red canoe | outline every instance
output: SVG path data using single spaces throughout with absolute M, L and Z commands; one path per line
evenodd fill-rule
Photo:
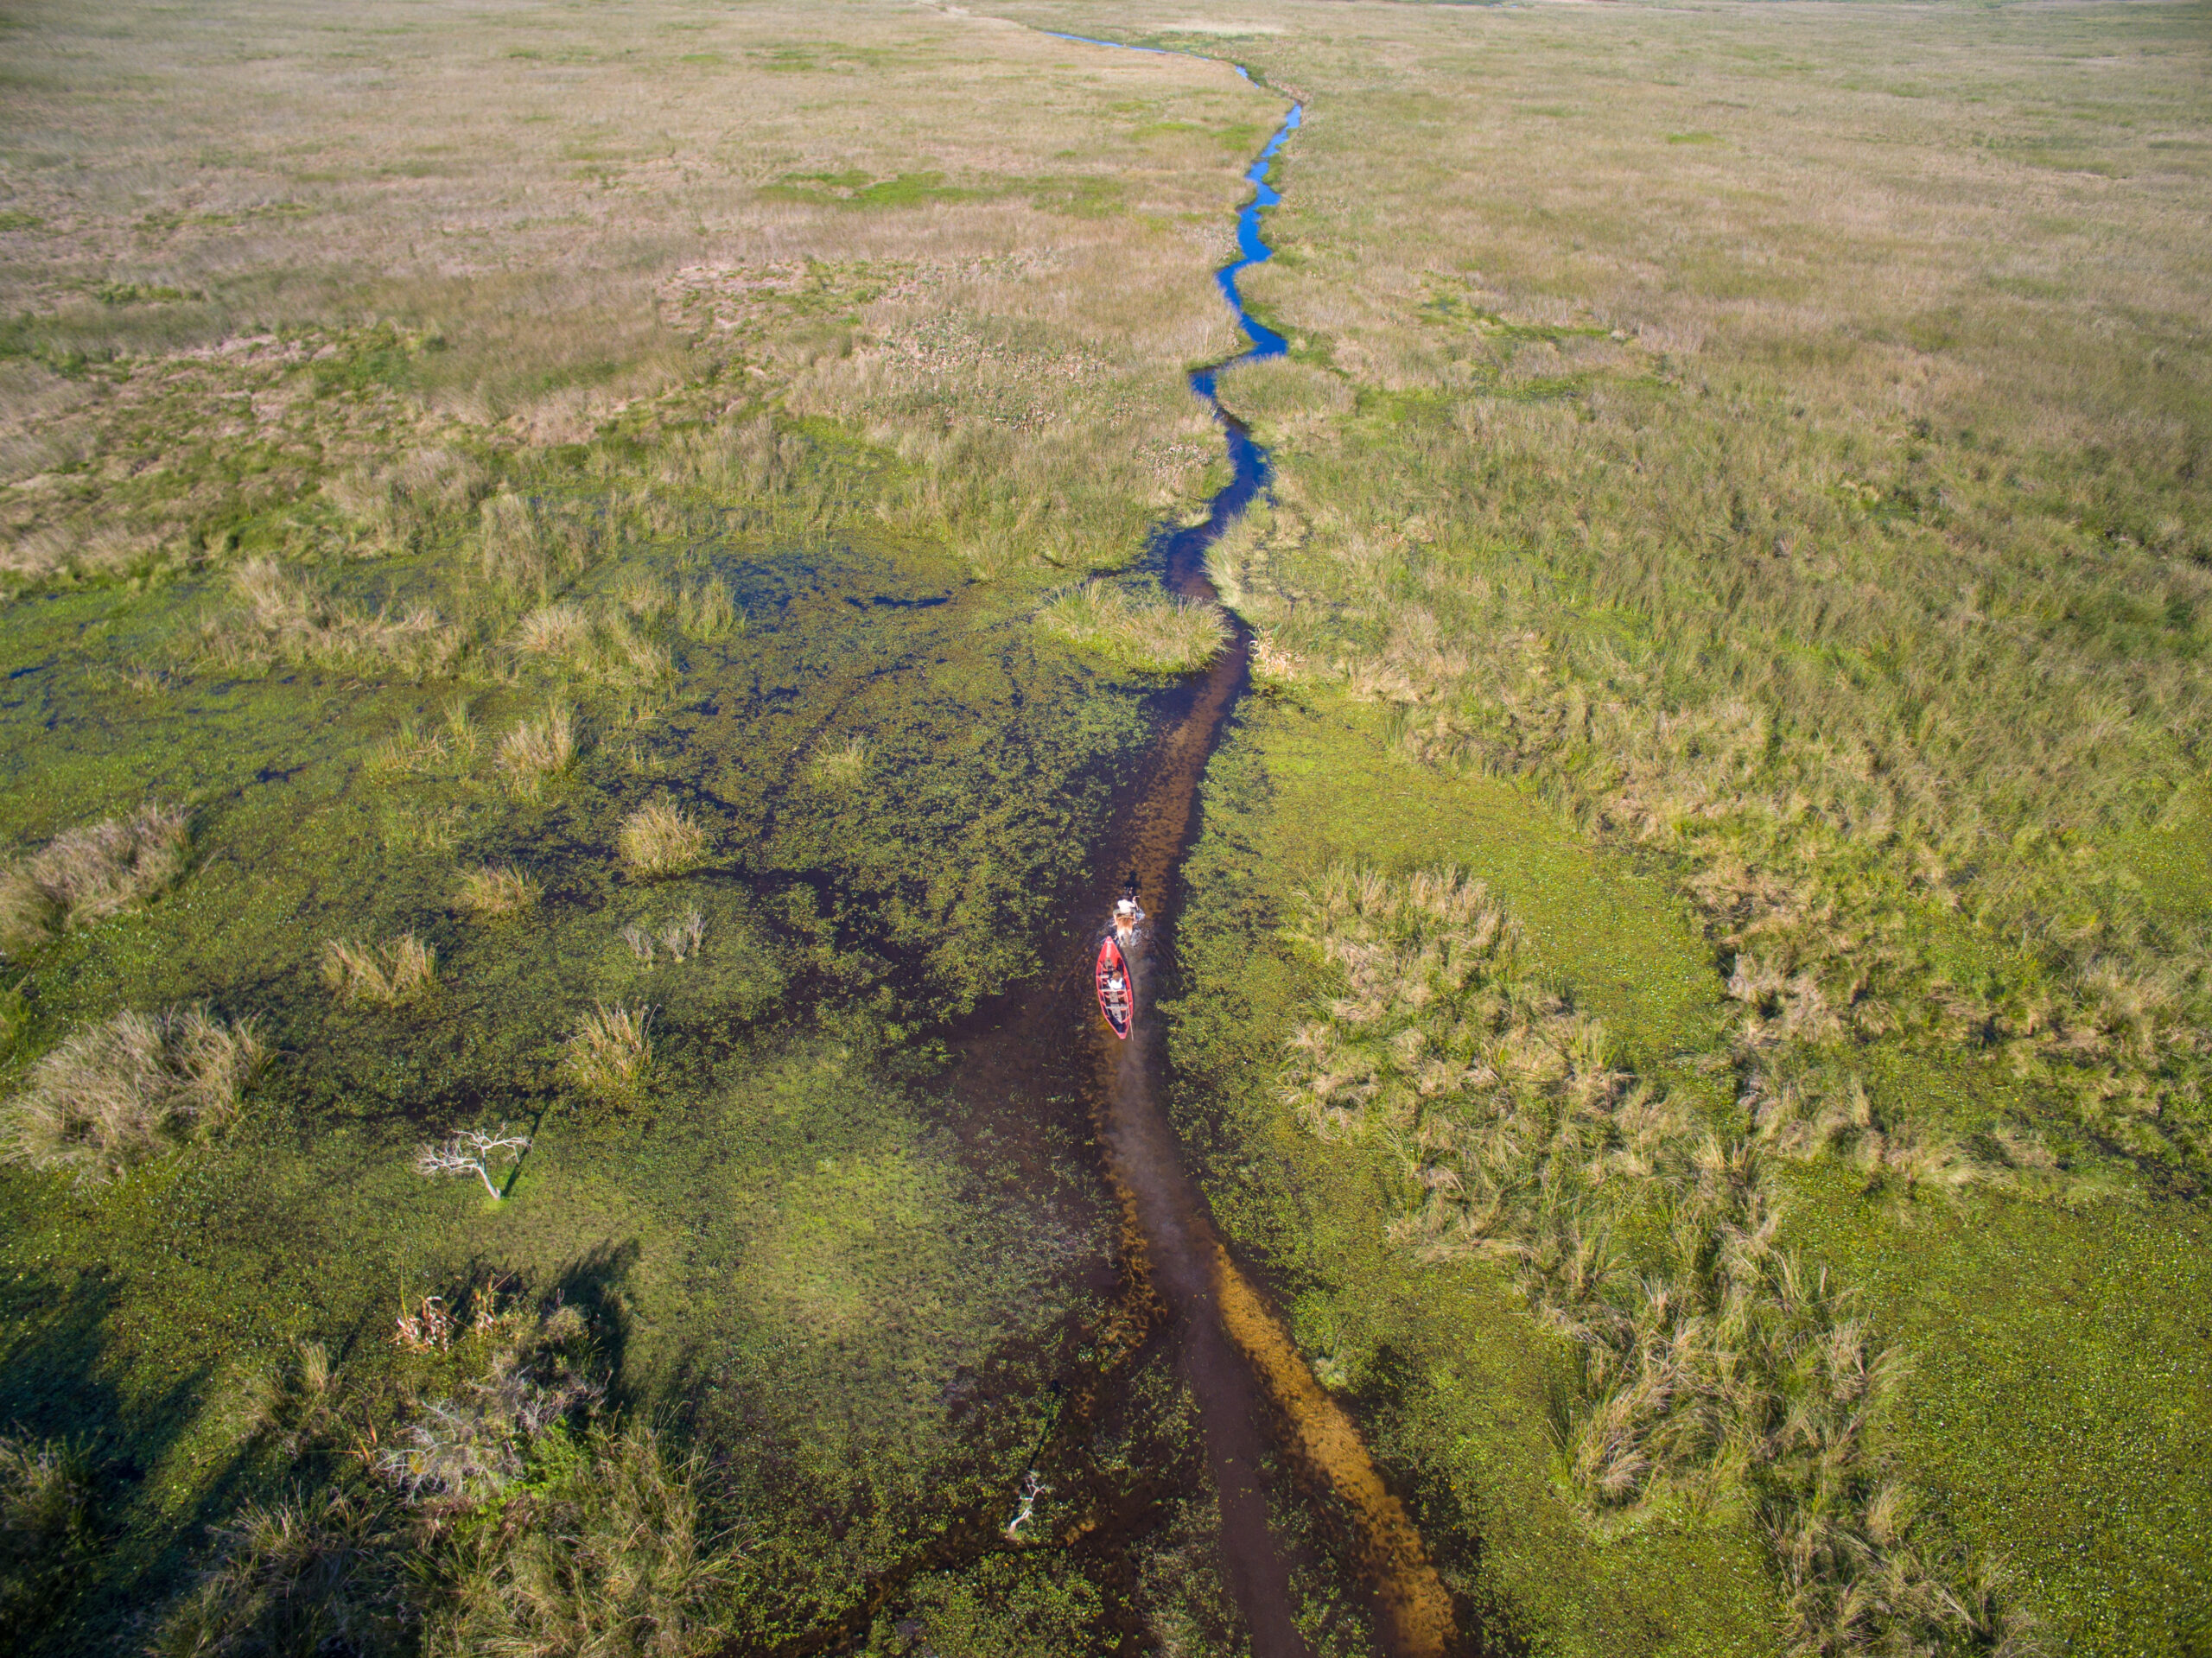
M 1118 1039 L 1126 1039 L 1129 1033 L 1133 1001 L 1133 985 L 1125 958 L 1110 932 L 1101 943 L 1096 963 L 1095 979 L 1102 1012 Z

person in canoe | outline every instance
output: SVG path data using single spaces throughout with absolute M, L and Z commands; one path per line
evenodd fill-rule
M 1133 1009 L 1132 983 L 1127 962 L 1111 934 L 1101 941 L 1095 969 L 1096 986 L 1101 1010 L 1118 1039 L 1128 1036 Z
M 1147 917 L 1138 903 L 1136 885 L 1133 876 L 1126 886 L 1123 893 L 1116 905 L 1113 918 L 1114 937 L 1118 946 L 1125 952 L 1135 945 L 1139 929 Z

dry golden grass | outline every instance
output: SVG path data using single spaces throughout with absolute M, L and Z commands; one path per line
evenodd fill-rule
M 183 810 L 149 804 L 129 818 L 106 820 L 88 828 L 68 831 L 0 871 L 0 952 L 16 955 L 48 941 L 60 932 L 131 909 L 173 882 L 182 870 L 188 849 L 187 818 Z
M 435 950 L 410 932 L 379 944 L 364 946 L 340 937 L 325 941 L 321 970 L 325 985 L 341 1000 L 391 1008 L 418 1002 L 435 989 Z
M 585 1092 L 606 1102 L 624 1102 L 633 1099 L 642 1085 L 651 1061 L 651 1047 L 648 1032 L 652 1012 L 649 1007 L 630 1007 L 619 1003 L 611 1007 L 601 1005 L 582 1016 L 567 1044 L 563 1067 L 569 1078 Z
M 374 26 L 283 0 L 188 27 L 150 3 L 44 14 L 10 36 L 21 76 L 4 122 L 16 133 L 67 131 L 69 165 L 29 165 L 0 237 L 0 297 L 19 349 L 0 362 L 0 483 L 89 461 L 90 489 L 9 491 L 0 501 L 5 569 L 21 577 L 115 572 L 219 555 L 240 516 L 285 520 L 287 537 L 353 556 L 379 556 L 464 535 L 496 590 L 550 603 L 598 531 L 495 488 L 486 454 L 582 441 L 665 399 L 673 429 L 722 417 L 731 362 L 793 416 L 825 416 L 897 454 L 900 467 L 862 490 L 808 480 L 788 431 L 734 440 L 714 430 L 689 458 L 675 433 L 656 433 L 660 474 L 682 490 L 777 492 L 797 479 L 801 519 L 860 511 L 954 543 L 986 572 L 1051 559 L 1084 568 L 1135 553 L 1153 515 L 1191 503 L 1218 448 L 1179 371 L 1235 345 L 1211 283 L 1243 162 L 1281 105 L 1215 64 L 1076 50 L 994 20 L 890 3 L 772 5 L 704 17 L 671 1 L 587 15 L 506 16 L 442 1 Z M 319 650 L 330 626 L 286 620 L 289 650 Z M 129 481 L 160 457 L 162 488 Z
M 195 1006 L 151 1015 L 127 1012 L 72 1036 L 32 1066 L 27 1087 L 5 1107 L 5 1155 L 40 1169 L 67 1169 L 86 1182 L 109 1181 L 139 1163 L 226 1127 L 268 1056 L 250 1020 L 229 1025 Z
M 542 884 L 532 875 L 510 866 L 493 864 L 462 871 L 456 901 L 460 907 L 481 917 L 508 916 L 534 907 L 542 895 Z
M 678 873 L 696 867 L 707 856 L 708 835 L 705 829 L 679 808 L 663 801 L 654 801 L 626 816 L 617 835 L 618 851 L 632 874 L 647 878 Z

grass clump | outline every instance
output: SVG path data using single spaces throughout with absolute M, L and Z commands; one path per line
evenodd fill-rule
M 14 953 L 47 942 L 65 931 L 133 908 L 174 881 L 183 867 L 188 849 L 187 818 L 183 809 L 148 804 L 134 815 L 66 832 L 0 873 L 0 950 Z
M 670 874 L 695 867 L 705 859 L 708 842 L 707 830 L 680 809 L 664 802 L 652 802 L 626 817 L 618 834 L 617 845 L 622 860 L 634 876 L 651 877 Z
M 151 1014 L 127 1012 L 70 1037 L 33 1066 L 28 1087 L 7 1103 L 4 1132 L 7 1159 L 43 1170 L 71 1170 L 83 1181 L 104 1182 L 181 1145 L 223 1129 L 235 1116 L 244 1096 L 266 1060 L 266 1051 L 249 1020 L 226 1024 L 197 1006 Z
M 648 1007 L 632 1008 L 619 1003 L 611 1007 L 602 1005 L 582 1017 L 567 1044 L 563 1070 L 586 1093 L 606 1102 L 621 1102 L 635 1097 L 650 1064 L 651 1047 L 648 1032 L 652 1011 Z
M 241 1440 L 269 1440 L 289 1459 L 297 1458 L 308 1445 L 333 1426 L 337 1396 L 337 1376 L 325 1346 L 317 1341 L 298 1342 L 292 1360 L 282 1366 L 245 1369 L 226 1401 L 225 1413 Z
M 535 906 L 542 896 L 542 884 L 533 876 L 512 866 L 488 864 L 462 872 L 456 901 L 460 907 L 478 916 L 490 918 L 511 915 Z
M 1227 647 L 1231 637 L 1230 625 L 1220 607 L 1205 601 L 1135 593 L 1093 580 L 1055 596 L 1040 613 L 1039 624 L 1086 651 L 1123 667 L 1146 672 L 1185 673 L 1205 667 Z
M 523 719 L 500 740 L 497 753 L 498 763 L 518 794 L 534 795 L 545 779 L 564 773 L 575 759 L 576 745 L 573 715 L 565 705 L 550 702 L 542 717 Z
M 327 987 L 343 1001 L 392 1008 L 416 1001 L 428 995 L 435 987 L 435 949 L 409 932 L 378 945 L 362 945 L 338 937 L 325 942 L 321 973 Z
M 28 1642 L 56 1602 L 70 1591 L 75 1570 L 97 1546 L 93 1518 L 93 1483 L 88 1459 L 80 1449 L 64 1441 L 0 1435 L 0 1636 Z
M 283 664 L 414 679 L 442 677 L 456 669 L 470 642 L 465 632 L 426 607 L 414 607 L 403 613 L 365 612 L 331 598 L 310 575 L 289 574 L 273 557 L 251 558 L 232 571 L 232 586 L 239 606 L 207 624 L 203 645 L 211 660 L 228 670 L 242 671 Z
M 1884 1451 L 1880 1424 L 1899 1364 L 1853 1310 L 1849 1293 L 1775 1242 L 1779 1220 L 1754 1144 L 1712 1132 L 1615 1065 L 1605 1032 L 1527 970 L 1516 930 L 1478 884 L 1448 868 L 1393 881 L 1370 871 L 1336 868 L 1309 888 L 1291 935 L 1323 967 L 1334 991 L 1293 1035 L 1281 1094 L 1310 1132 L 1388 1147 L 1403 1173 L 1404 1209 L 1392 1236 L 1427 1258 L 1484 1255 L 1510 1268 L 1533 1312 L 1576 1348 L 1580 1384 L 1559 1425 L 1570 1480 L 1600 1530 L 1634 1518 L 1664 1495 L 1741 1492 L 1760 1514 L 1792 1607 L 1794 1649 L 1808 1655 L 1902 1650 L 2025 1655 L 2031 1648 L 2022 1617 L 2000 1604 L 1994 1572 L 1944 1541 Z
M 331 1484 L 301 1491 L 283 1501 L 249 1503 L 214 1534 L 215 1556 L 190 1590 L 166 1610 L 146 1650 L 154 1658 L 194 1658 L 216 1653 L 307 1654 L 337 1652 L 371 1655 L 402 1651 L 405 1610 L 401 1585 L 400 1516 L 371 1494 Z
M 613 609 L 588 610 L 571 603 L 547 604 L 524 615 L 516 626 L 512 646 L 521 657 L 540 659 L 588 682 L 619 689 L 664 683 L 675 677 L 674 662 L 668 646 L 639 632 L 630 618 Z

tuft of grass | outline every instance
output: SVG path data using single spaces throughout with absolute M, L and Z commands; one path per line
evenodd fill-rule
M 511 866 L 489 864 L 462 872 L 456 901 L 460 907 L 481 917 L 508 916 L 534 906 L 542 896 L 542 884 L 533 876 Z
M 626 816 L 616 837 L 620 857 L 634 876 L 652 877 L 677 873 L 696 867 L 705 858 L 709 839 L 705 829 L 680 809 L 664 802 L 653 802 Z
M 1205 601 L 1138 593 L 1092 580 L 1054 596 L 1039 613 L 1039 624 L 1084 650 L 1125 668 L 1147 672 L 1185 673 L 1206 667 L 1227 647 L 1232 636 L 1230 624 L 1220 607 Z
M 0 1435 L 0 1637 L 28 1644 L 56 1602 L 71 1590 L 73 1571 L 98 1545 L 92 1521 L 93 1486 L 89 1460 L 81 1449 L 66 1441 Z
M 737 608 L 728 585 L 712 577 L 681 588 L 676 600 L 677 624 L 682 633 L 696 639 L 711 640 L 734 632 L 741 636 L 746 631 L 746 619 Z
M 729 1584 L 732 1561 L 715 1547 L 696 1493 L 704 1466 L 698 1455 L 672 1455 L 652 1426 L 635 1423 L 621 1431 L 596 1421 L 581 1434 L 577 1454 L 550 1471 L 537 1496 L 537 1523 L 524 1528 L 486 1528 L 462 1556 L 449 1611 L 433 1629 L 433 1650 L 539 1655 L 580 1653 L 678 1655 L 713 1650 L 727 1632 L 714 1618 L 714 1607 Z
M 497 761 L 518 794 L 533 795 L 547 778 L 565 772 L 574 760 L 576 750 L 573 716 L 566 705 L 550 702 L 542 718 L 522 720 L 499 740 Z
M 290 1362 L 277 1367 L 251 1368 L 238 1372 L 216 1408 L 242 1441 L 268 1439 L 288 1459 L 296 1458 L 334 1423 L 338 1389 L 337 1375 L 326 1347 L 317 1341 L 301 1341 Z
M 620 1102 L 635 1097 L 650 1064 L 651 1047 L 648 1032 L 652 1011 L 648 1007 L 632 1008 L 619 1003 L 611 1007 L 602 1005 L 582 1017 L 568 1042 L 563 1064 L 565 1072 L 583 1091 L 603 1101 Z
M 435 988 L 435 949 L 409 932 L 378 945 L 360 945 L 340 937 L 325 941 L 321 965 L 321 978 L 333 993 L 346 1001 L 393 1008 L 422 1000 Z
M 105 820 L 88 828 L 69 830 L 0 873 L 0 950 L 14 953 L 48 941 L 64 931 L 133 908 L 171 883 L 183 868 L 188 848 L 187 818 L 183 809 L 149 804 L 130 817 Z
M 214 1653 L 310 1654 L 329 1652 L 377 1653 L 397 1650 L 407 1618 L 400 1585 L 405 1558 L 397 1549 L 396 1516 L 373 1497 L 330 1484 L 273 1503 L 249 1502 L 216 1533 L 216 1554 L 189 1590 L 163 1612 L 145 1651 L 155 1658 L 194 1658 Z
M 857 783 L 865 772 L 868 746 L 864 737 L 855 734 L 838 747 L 823 751 L 815 756 L 809 768 L 818 783 L 831 787 L 847 787 Z
M 32 1067 L 28 1087 L 5 1107 L 5 1157 L 41 1170 L 70 1170 L 82 1181 L 102 1183 L 183 1144 L 221 1130 L 235 1117 L 245 1093 L 266 1062 L 266 1051 L 248 1020 L 230 1025 L 195 1006 L 151 1014 L 127 1012 L 70 1037 Z

